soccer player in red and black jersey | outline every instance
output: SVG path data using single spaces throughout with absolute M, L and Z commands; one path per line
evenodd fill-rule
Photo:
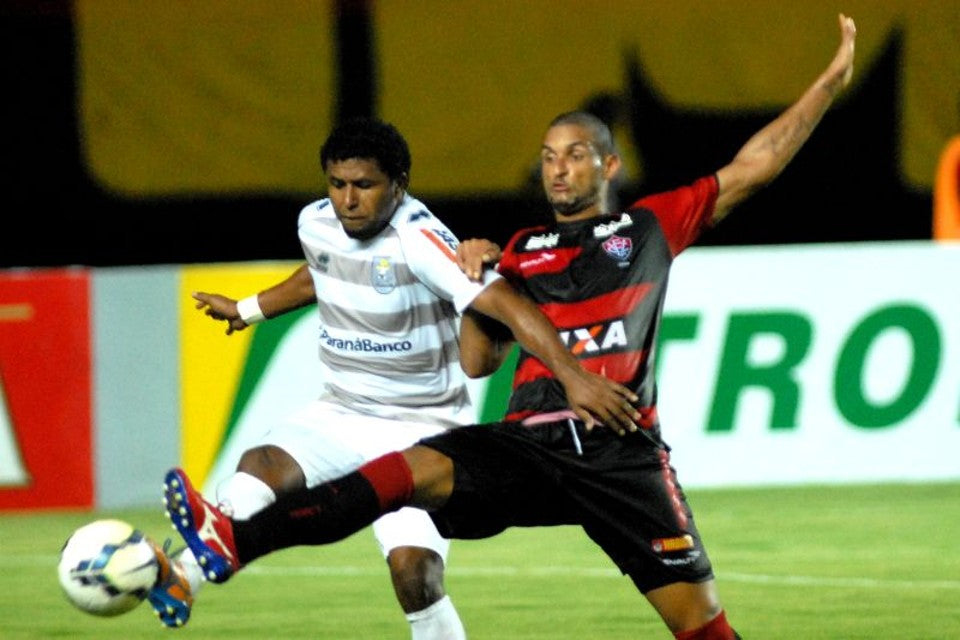
M 717 223 L 736 205 L 777 176 L 799 150 L 840 91 L 849 83 L 853 69 L 855 30 L 853 20 L 840 15 L 841 42 L 833 61 L 797 102 L 751 138 L 727 166 L 680 189 L 643 198 L 623 212 L 611 213 L 604 208 L 608 188 L 620 165 L 607 126 L 589 114 L 574 112 L 559 116 L 548 126 L 541 152 L 542 181 L 555 218 L 554 224 L 517 232 L 503 251 L 484 239 L 464 242 L 457 251 L 463 269 L 474 278 L 491 262 L 552 321 L 583 368 L 608 377 L 636 393 L 635 424 L 627 427 L 584 420 L 570 409 L 561 384 L 534 355 L 521 351 L 506 422 L 449 431 L 368 463 L 350 475 L 286 498 L 247 521 L 231 521 L 203 500 L 177 468 L 166 474 L 167 513 L 214 581 L 224 581 L 248 562 L 279 548 L 336 541 L 364 527 L 385 512 L 410 504 L 428 510 L 443 535 L 454 538 L 486 538 L 514 526 L 580 525 L 648 599 L 675 637 L 684 640 L 733 640 L 736 636 L 720 603 L 710 563 L 662 439 L 656 409 L 654 350 L 670 266 L 675 256 L 696 240 L 703 227 Z M 461 328 L 461 364 L 470 375 L 485 375 L 498 367 L 512 342 L 477 316 L 466 314 Z

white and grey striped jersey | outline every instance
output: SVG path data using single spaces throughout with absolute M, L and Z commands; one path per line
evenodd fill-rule
M 372 239 L 357 240 L 345 235 L 328 198 L 304 206 L 299 217 L 299 235 L 316 289 L 319 314 L 319 356 L 324 375 L 322 399 L 336 402 L 351 410 L 385 417 L 453 426 L 472 422 L 473 412 L 459 358 L 458 328 L 460 314 L 487 285 L 500 277 L 489 269 L 483 284 L 470 281 L 455 264 L 456 236 L 419 201 L 407 195 L 385 229 Z

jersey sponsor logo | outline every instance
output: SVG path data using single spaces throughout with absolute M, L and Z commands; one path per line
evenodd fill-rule
M 524 250 L 532 250 L 555 247 L 558 243 L 559 237 L 559 233 L 549 233 L 545 234 L 537 235 L 528 238 L 524 246 Z
M 397 280 L 394 266 L 391 262 L 389 256 L 376 256 L 372 258 L 371 278 L 371 282 L 375 290 L 381 294 L 387 294 L 393 291 L 397 285 Z
M 410 214 L 408 218 L 408 222 L 414 222 L 418 220 L 430 217 L 430 213 L 424 210 L 421 210 Z
M 421 229 L 421 231 L 426 238 L 443 252 L 451 261 L 456 261 L 456 250 L 459 243 L 456 237 L 452 235 L 448 230 L 436 229 Z
M 661 557 L 660 560 L 662 564 L 669 566 L 684 566 L 693 564 L 699 560 L 701 553 L 699 550 L 692 550 L 680 557 Z
M 633 219 L 626 213 L 622 213 L 621 217 L 618 220 L 600 224 L 594 227 L 593 234 L 595 238 L 602 238 L 610 236 L 620 229 L 633 225 Z
M 581 255 L 583 249 L 579 246 L 527 252 L 511 253 L 503 259 L 509 264 L 515 264 L 515 270 L 527 279 L 540 275 L 563 273 L 575 259 Z
M 591 355 L 622 348 L 627 346 L 628 342 L 623 320 L 619 319 L 610 322 L 558 332 L 561 339 L 573 355 Z
M 411 351 L 414 346 L 410 340 L 391 341 L 377 341 L 367 338 L 357 338 L 349 339 L 337 338 L 329 334 L 326 329 L 322 329 L 320 337 L 321 343 L 331 348 L 341 351 L 368 353 L 383 353 L 406 352 Z
M 602 247 L 608 255 L 618 261 L 618 265 L 622 267 L 628 264 L 627 260 L 631 255 L 633 246 L 632 239 L 615 235 L 613 235 L 602 243 Z
M 534 257 L 520 262 L 520 269 L 528 269 L 537 267 L 553 261 L 557 259 L 556 254 L 549 252 L 545 252 Z

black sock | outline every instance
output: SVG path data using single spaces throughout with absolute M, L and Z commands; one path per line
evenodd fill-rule
M 249 520 L 233 522 L 233 533 L 238 557 L 242 565 L 273 551 L 299 545 L 317 545 L 331 543 L 343 539 L 367 526 L 383 514 L 378 496 L 369 481 L 359 472 L 353 472 L 341 478 L 279 498 L 277 502 L 252 516 Z

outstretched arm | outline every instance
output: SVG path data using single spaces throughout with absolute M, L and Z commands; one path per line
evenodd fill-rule
M 718 171 L 719 190 L 712 221 L 716 223 L 723 219 L 731 209 L 770 182 L 785 168 L 809 137 L 840 91 L 849 84 L 853 70 L 856 29 L 852 19 L 840 13 L 839 19 L 841 42 L 833 59 L 826 69 L 795 103 L 773 121 L 751 137 L 730 163 Z
M 263 319 L 275 317 L 315 302 L 315 290 L 308 267 L 305 263 L 285 280 L 243 301 L 239 301 L 216 293 L 195 292 L 191 295 L 196 301 L 196 307 L 214 320 L 222 320 L 227 322 L 227 335 L 244 329 L 255 322 L 254 318 L 261 314 Z M 256 309 L 255 313 L 239 308 L 252 306 Z

